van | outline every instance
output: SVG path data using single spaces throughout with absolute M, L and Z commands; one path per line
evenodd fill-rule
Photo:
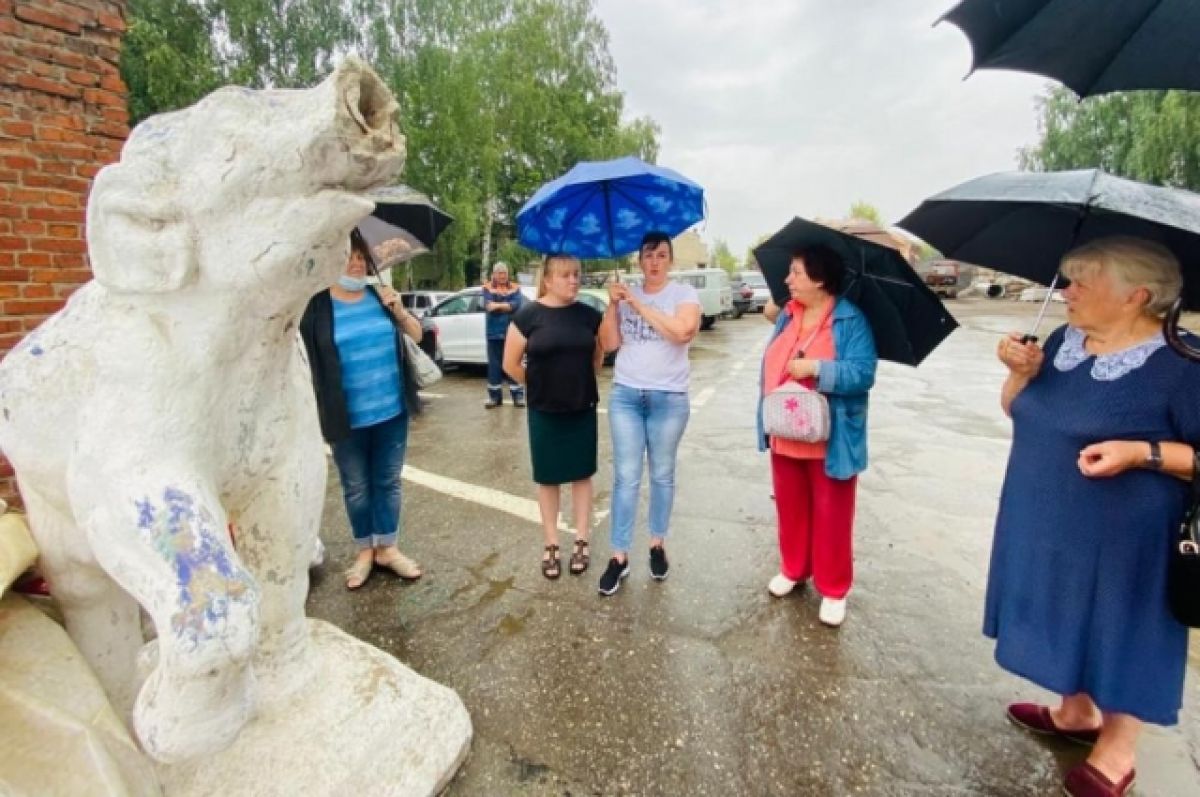
M 717 268 L 675 270 L 669 273 L 669 279 L 685 284 L 689 284 L 696 288 L 699 297 L 701 309 L 701 329 L 710 329 L 715 323 L 718 317 L 731 314 L 733 309 L 732 291 L 728 275 L 723 269 Z

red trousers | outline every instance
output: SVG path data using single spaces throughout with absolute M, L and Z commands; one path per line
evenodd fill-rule
M 823 597 L 841 599 L 849 592 L 853 577 L 852 550 L 852 532 L 856 498 L 857 476 L 847 480 L 832 479 L 826 475 L 824 459 L 795 459 L 771 453 L 771 464 L 777 513 L 782 575 L 792 580 L 802 581 L 811 577 L 816 591 Z

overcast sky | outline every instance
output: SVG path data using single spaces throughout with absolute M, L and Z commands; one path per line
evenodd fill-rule
M 710 215 L 699 231 L 709 244 L 724 238 L 739 259 L 759 235 L 775 231 L 794 215 L 843 217 L 856 199 L 874 204 L 889 224 L 898 220 L 925 197 L 974 176 L 1017 168 L 1017 149 L 1037 141 L 1035 98 L 1047 84 L 1045 77 L 983 70 L 963 81 L 971 62 L 970 46 L 960 30 L 947 23 L 931 26 L 956 0 L 595 0 L 596 12 L 608 28 L 619 88 L 624 92 L 629 116 L 651 115 L 661 127 L 659 164 L 676 169 L 705 187 Z

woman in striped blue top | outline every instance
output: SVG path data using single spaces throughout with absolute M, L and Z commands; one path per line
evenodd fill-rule
M 416 387 L 406 367 L 402 333 L 419 342 L 422 332 L 419 320 L 405 310 L 390 286 L 367 289 L 366 273 L 372 254 L 357 230 L 351 236 L 351 250 L 346 269 L 336 284 L 312 298 L 301 321 L 300 331 L 308 353 L 323 437 L 332 447 L 354 540 L 359 550 L 345 577 L 348 589 L 361 588 L 376 565 L 407 579 L 420 578 L 420 567 L 397 548 L 402 496 L 400 476 L 407 444 L 409 417 L 420 410 Z

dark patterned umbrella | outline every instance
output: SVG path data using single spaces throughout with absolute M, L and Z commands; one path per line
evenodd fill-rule
M 781 306 L 788 300 L 789 293 L 784 283 L 791 265 L 792 253 L 797 248 L 821 244 L 830 247 L 841 256 L 847 272 L 842 294 L 859 308 L 870 323 L 878 354 L 882 359 L 916 366 L 957 327 L 957 323 L 908 262 L 895 250 L 815 222 L 797 217 L 755 249 L 754 255 L 770 287 L 774 301 Z

